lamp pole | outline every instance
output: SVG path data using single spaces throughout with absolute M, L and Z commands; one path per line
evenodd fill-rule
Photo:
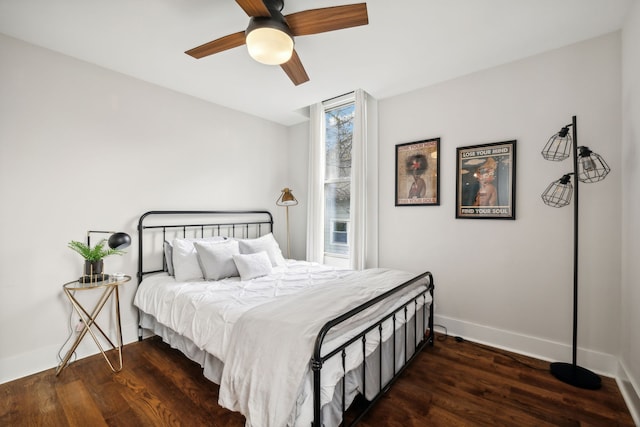
M 579 247 L 578 243 L 579 239 L 579 184 L 580 180 L 577 175 L 578 171 L 578 153 L 577 118 L 573 115 L 572 120 L 573 146 L 573 167 L 575 184 L 574 207 L 574 259 L 573 266 L 574 270 L 573 287 L 573 320 L 572 361 L 573 366 L 577 367 L 577 339 L 578 317 L 578 259 Z
M 289 206 L 287 205 L 285 205 L 286 211 L 286 218 L 287 238 L 287 258 L 289 259 L 291 258 L 290 253 L 290 238 L 289 219 L 289 214 L 288 209 L 289 211 Z

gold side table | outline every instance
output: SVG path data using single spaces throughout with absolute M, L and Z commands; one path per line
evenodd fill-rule
M 119 302 L 119 287 L 131 280 L 130 276 L 126 275 L 121 277 L 116 278 L 112 276 L 107 280 L 99 282 L 95 282 L 83 283 L 78 280 L 63 284 L 63 291 L 71 303 L 75 311 L 79 316 L 84 326 L 76 338 L 72 346 L 56 369 L 56 376 L 60 374 L 68 364 L 71 357 L 86 334 L 90 334 L 110 368 L 114 372 L 118 372 L 123 368 L 122 355 L 122 333 Z M 116 339 L 118 344 L 116 346 L 96 321 L 97 317 L 102 310 L 108 300 L 113 297 L 114 299 L 117 333 Z M 74 292 L 81 291 L 90 291 L 103 290 L 102 295 L 90 313 L 76 298 Z M 113 349 L 117 350 L 118 364 L 116 368 L 105 352 L 96 334 L 98 331 L 111 347 L 109 350 Z

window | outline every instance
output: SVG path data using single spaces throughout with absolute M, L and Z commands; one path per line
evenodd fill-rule
M 307 260 L 355 269 L 372 268 L 378 266 L 378 184 L 377 101 L 362 90 L 358 89 L 353 92 L 325 102 L 312 104 L 310 108 L 309 181 L 309 193 L 307 219 Z
M 324 108 L 324 124 L 325 128 L 324 155 L 325 159 L 324 176 L 324 251 L 326 256 L 349 257 L 349 229 L 347 224 L 350 220 L 352 152 L 353 132 L 353 125 L 355 113 L 355 103 L 352 96 L 347 98 L 341 98 L 339 102 L 325 103 Z

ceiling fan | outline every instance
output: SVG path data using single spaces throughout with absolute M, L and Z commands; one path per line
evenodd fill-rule
M 281 12 L 284 7 L 284 0 L 235 0 L 251 19 L 246 30 L 225 36 L 189 50 L 184 53 L 198 59 L 246 44 L 250 54 L 256 61 L 271 65 L 280 65 L 291 80 L 296 86 L 310 80 L 294 47 L 293 37 L 315 34 L 369 24 L 366 3 L 313 9 L 294 13 L 284 16 Z

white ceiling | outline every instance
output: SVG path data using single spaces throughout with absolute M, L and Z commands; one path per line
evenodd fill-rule
M 186 50 L 222 36 L 245 29 L 249 18 L 233 0 L 0 0 L 0 32 L 52 50 L 180 92 L 286 125 L 291 125 L 306 120 L 306 106 L 360 88 L 381 99 L 621 29 L 626 10 L 634 0 L 295 0 L 285 0 L 284 14 L 310 9 L 367 1 L 369 25 L 332 32 L 296 38 L 296 48 L 311 80 L 296 88 L 278 66 L 266 66 L 251 60 L 244 46 L 198 60 L 184 54 Z

